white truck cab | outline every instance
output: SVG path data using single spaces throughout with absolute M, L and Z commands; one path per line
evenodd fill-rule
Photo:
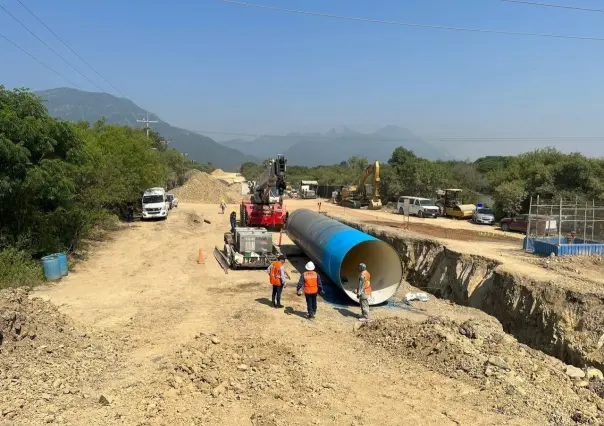
M 436 218 L 439 214 L 439 209 L 432 200 L 426 198 L 406 196 L 403 196 L 399 198 L 397 205 L 397 209 L 400 214 L 415 215 L 419 217 L 432 217 Z M 408 208 L 405 204 L 406 199 L 408 199 Z
M 165 190 L 160 187 L 147 189 L 144 193 L 142 199 L 142 219 L 160 218 L 165 220 L 168 216 L 170 208 L 170 203 L 167 198 Z
M 308 199 L 313 199 L 317 198 L 318 181 L 301 181 L 300 184 L 300 192 L 301 198 Z

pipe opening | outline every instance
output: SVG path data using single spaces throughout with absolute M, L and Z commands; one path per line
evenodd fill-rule
M 359 272 L 358 267 L 359 263 L 364 263 L 371 276 L 372 297 L 369 304 L 374 305 L 382 303 L 386 301 L 395 294 L 403 278 L 403 271 L 401 261 L 397 253 L 391 246 L 384 242 L 377 240 L 361 242 L 348 251 L 342 262 L 340 272 L 340 284 L 348 296 L 353 300 L 357 300 L 354 293 L 359 284 L 358 280 Z

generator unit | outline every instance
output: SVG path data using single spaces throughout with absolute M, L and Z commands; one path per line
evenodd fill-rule
M 224 235 L 224 246 L 222 250 L 216 247 L 214 251 L 215 258 L 227 273 L 229 268 L 233 269 L 258 268 L 267 268 L 281 253 L 278 246 L 273 244 L 272 235 L 266 228 L 246 227 L 236 227 L 234 232 L 226 232 Z

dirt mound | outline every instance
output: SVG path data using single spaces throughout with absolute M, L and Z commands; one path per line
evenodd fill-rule
M 567 366 L 560 361 L 519 343 L 512 337 L 504 333 L 501 328 L 474 321 L 459 323 L 440 318 L 432 318 L 420 323 L 411 322 L 400 318 L 389 318 L 370 323 L 359 329 L 358 335 L 372 344 L 385 349 L 392 354 L 414 360 L 432 370 L 452 378 L 470 383 L 482 390 L 490 390 L 496 398 L 496 411 L 510 415 L 520 416 L 529 409 L 541 412 L 551 424 L 568 425 L 579 423 L 600 424 L 604 421 L 604 402 L 598 394 L 602 387 L 599 377 L 592 377 L 590 382 L 582 370 Z
M 163 360 L 159 368 L 163 373 L 163 383 L 158 382 L 158 393 L 147 412 L 149 418 L 177 419 L 186 411 L 200 424 L 221 424 L 227 412 L 231 424 L 274 425 L 306 424 L 314 410 L 313 406 L 323 393 L 331 391 L 328 387 L 316 382 L 317 377 L 310 377 L 307 373 L 310 369 L 308 365 L 288 348 L 273 342 L 259 341 L 255 339 L 240 339 L 230 344 L 214 336 L 201 334 L 193 341 L 183 346 L 172 356 Z M 283 411 L 284 400 L 290 406 L 285 417 Z
M 77 330 L 69 318 L 58 312 L 56 307 L 40 299 L 29 299 L 26 291 L 21 289 L 0 291 L 0 419 L 7 421 L 11 420 L 21 424 L 42 424 L 56 421 L 61 422 L 62 413 L 72 407 L 80 407 L 84 404 L 82 400 L 89 390 L 87 383 L 108 369 L 109 363 L 114 362 L 116 357 L 109 348 L 99 345 L 91 340 L 85 331 Z
M 187 202 L 210 203 L 219 203 L 221 199 L 228 203 L 239 203 L 241 200 L 241 187 L 236 185 L 230 186 L 218 180 L 213 178 L 205 172 L 195 171 L 190 174 L 188 179 L 183 186 L 174 189 L 172 192 L 180 201 Z
M 583 279 L 595 276 L 599 278 L 604 277 L 604 256 L 596 255 L 564 256 L 556 257 L 557 256 L 539 257 L 532 255 L 527 255 L 520 258 L 525 262 L 542 267 L 555 272 L 563 276 L 574 276 Z

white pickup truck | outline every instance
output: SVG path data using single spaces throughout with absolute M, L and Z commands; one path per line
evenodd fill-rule
M 431 217 L 435 218 L 439 216 L 439 209 L 432 200 L 426 198 L 407 196 L 403 196 L 398 199 L 397 208 L 400 214 L 415 215 L 419 217 Z M 406 200 L 408 200 L 408 204 L 406 205 Z
M 146 219 L 159 218 L 164 220 L 168 217 L 170 208 L 170 203 L 167 198 L 165 190 L 160 187 L 147 189 L 144 193 L 142 199 L 142 220 Z

